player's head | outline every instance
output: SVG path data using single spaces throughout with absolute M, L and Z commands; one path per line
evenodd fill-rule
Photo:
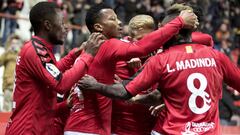
M 129 36 L 135 40 L 138 40 L 145 36 L 147 34 L 153 31 L 154 31 L 155 27 L 154 21 L 152 17 L 148 15 L 136 15 L 136 16 L 132 18 L 129 22 L 129 27 L 128 32 L 129 30 Z
M 184 4 L 175 4 L 173 5 L 167 9 L 166 14 L 166 15 L 163 20 L 162 23 L 162 25 L 165 25 L 166 24 L 175 18 L 179 15 L 181 11 L 185 10 L 189 10 L 193 11 L 193 9 L 191 7 Z M 178 43 L 180 42 L 178 41 L 189 42 L 191 41 L 191 34 L 193 30 L 191 29 L 181 29 L 179 32 L 179 34 L 171 38 L 164 46 L 164 48 L 168 48 L 168 47 Z
M 118 18 L 116 14 L 111 7 L 108 6 L 103 3 L 99 4 L 98 4 L 90 8 L 87 13 L 85 21 L 88 28 L 90 32 L 100 32 L 108 38 L 112 38 L 119 37 L 120 35 L 120 30 L 122 30 L 120 26 L 121 22 Z
M 63 16 L 60 9 L 55 3 L 49 2 L 40 2 L 33 6 L 33 7 L 30 12 L 30 21 L 32 25 L 34 32 L 37 35 L 41 35 L 46 37 L 49 42 L 56 45 L 63 44 L 67 34 L 67 28 L 64 24 Z

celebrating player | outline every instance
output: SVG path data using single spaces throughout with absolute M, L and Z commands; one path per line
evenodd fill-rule
M 181 134 L 202 134 L 211 135 L 213 134 L 220 135 L 220 127 L 218 109 L 218 102 L 221 97 L 222 89 L 222 82 L 224 81 L 230 86 L 239 91 L 240 70 L 231 62 L 227 56 L 211 47 L 191 42 L 191 35 L 192 29 L 182 29 L 177 36 L 175 36 L 164 45 L 164 51 L 151 59 L 145 66 L 143 70 L 135 79 L 124 86 L 120 84 L 107 85 L 102 83 L 97 82 L 92 76 L 86 76 L 81 80 L 80 85 L 81 89 L 98 92 L 106 96 L 113 98 L 128 99 L 142 91 L 147 89 L 154 84 L 159 83 L 159 87 L 162 94 L 162 97 L 166 106 L 166 112 L 162 121 L 158 126 L 158 130 L 152 133 L 153 135 L 168 134 L 180 135 Z M 163 21 L 163 25 L 175 18 L 185 6 L 179 5 L 178 4 L 172 6 L 168 11 L 166 16 Z

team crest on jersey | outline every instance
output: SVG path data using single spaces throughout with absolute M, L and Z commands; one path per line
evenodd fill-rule
M 59 80 L 61 75 L 61 72 L 59 70 L 54 64 L 50 63 L 46 63 L 45 66 L 47 70 L 55 79 Z

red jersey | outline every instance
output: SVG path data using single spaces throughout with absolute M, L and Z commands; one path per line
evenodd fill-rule
M 81 79 L 87 69 L 87 66 L 92 62 L 93 58 L 92 56 L 87 54 L 83 54 L 78 62 L 71 68 L 74 62 L 77 57 L 74 50 L 72 51 L 65 57 L 60 61 L 56 63 L 52 50 L 53 45 L 38 37 L 33 37 L 33 39 L 26 43 L 23 47 L 17 59 L 16 65 L 15 78 L 15 87 L 13 95 L 13 112 L 10 118 L 6 131 L 6 135 L 26 134 L 47 135 L 53 135 L 54 116 L 56 103 L 56 92 L 63 93 L 69 90 L 74 83 Z
M 221 97 L 222 89 L 222 83 L 223 81 L 239 91 L 240 91 L 239 82 L 240 84 L 240 71 L 228 58 L 228 57 L 218 51 L 206 46 L 197 44 L 185 44 L 172 47 L 152 58 L 146 65 L 141 73 L 131 82 L 125 88 L 133 95 L 135 95 L 141 91 L 147 89 L 157 82 L 158 82 L 166 108 L 165 116 L 162 120 L 162 122 L 155 130 L 162 134 L 172 134 L 176 135 L 185 134 L 196 134 L 213 135 L 211 134 L 219 135 L 220 133 L 219 115 L 218 108 L 218 102 Z
M 211 35 L 197 31 L 193 32 L 192 33 L 192 37 L 191 35 L 192 39 L 192 42 L 201 44 L 209 46 L 214 47 L 214 43 Z
M 139 104 L 132 104 L 126 103 L 126 101 L 117 100 L 113 100 L 112 120 L 112 133 L 119 135 L 149 135 L 155 124 L 156 118 L 152 116 L 148 106 L 146 106 Z
M 63 135 L 64 133 L 64 129 L 67 119 L 69 116 L 70 110 L 67 104 L 67 100 L 66 102 L 67 99 L 63 101 L 59 103 L 58 102 L 55 110 L 54 128 L 54 135 Z
M 88 71 L 88 74 L 96 78 L 100 82 L 107 84 L 111 84 L 113 83 L 116 66 L 116 62 L 122 60 L 129 60 L 130 58 L 147 55 L 149 53 L 159 48 L 168 40 L 174 35 L 183 27 L 183 23 L 182 18 L 178 17 L 158 30 L 151 33 L 147 35 L 141 40 L 134 44 L 124 42 L 120 40 L 115 39 L 111 39 L 104 42 L 100 48 L 91 65 Z M 79 104 L 75 106 L 81 108 L 73 108 L 71 112 L 64 131 L 71 131 L 88 133 L 92 133 L 104 135 L 111 135 L 111 121 L 112 107 L 112 103 L 111 99 L 96 93 L 86 91 L 82 91 L 84 100 L 74 102 L 73 104 Z M 79 105 L 81 101 L 83 105 Z
M 155 117 L 152 116 L 149 110 L 149 107 L 141 104 L 130 104 L 125 102 L 127 101 L 117 100 L 113 100 L 112 103 L 112 133 L 120 135 L 145 135 L 150 134 L 151 130 L 152 130 L 154 125 L 155 125 Z M 123 80 L 127 79 L 135 74 L 137 70 L 136 68 L 130 68 L 127 63 L 126 61 L 118 61 L 116 65 L 116 69 L 115 73 Z M 147 93 L 148 92 L 144 93 L 147 94 Z

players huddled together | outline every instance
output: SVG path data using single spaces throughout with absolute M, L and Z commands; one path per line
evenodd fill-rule
M 91 34 L 88 40 L 79 47 L 75 48 L 59 61 L 54 58 L 53 47 L 57 45 L 63 45 L 68 31 L 68 26 L 64 23 L 64 19 L 60 9 L 57 5 L 51 2 L 40 2 L 31 9 L 29 17 L 35 34 L 30 41 L 25 43 L 17 59 L 15 78 L 15 86 L 13 96 L 13 111 L 6 129 L 6 135 L 101 135 L 184 135 L 188 134 L 195 135 L 221 135 L 220 127 L 218 103 L 221 98 L 223 82 L 240 92 L 240 69 L 230 61 L 228 57 L 213 48 L 213 41 L 211 36 L 200 31 L 201 19 L 199 13 L 201 9 L 195 5 L 185 4 L 174 4 L 168 8 L 163 19 L 156 28 L 152 17 L 148 15 L 137 15 L 130 20 L 128 37 L 123 37 L 121 23 L 113 9 L 103 3 L 92 6 L 87 12 L 85 22 Z M 64 101 L 57 102 L 57 93 L 64 94 Z

